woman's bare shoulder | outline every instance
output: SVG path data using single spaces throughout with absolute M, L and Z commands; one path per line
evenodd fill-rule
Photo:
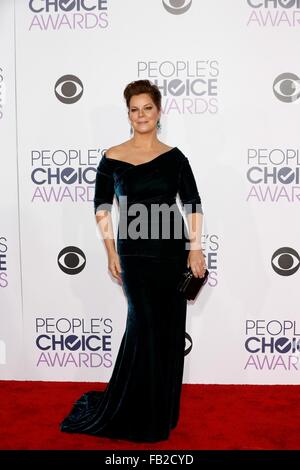
M 131 141 L 126 141 L 126 142 L 113 146 L 109 148 L 105 151 L 105 155 L 110 159 L 121 160 L 125 160 L 127 161 L 129 156 L 136 153 L 140 154 L 140 150 L 137 152 L 137 149 L 133 147 Z M 154 150 L 158 154 L 167 152 L 175 147 L 173 147 L 168 145 L 160 141 Z M 153 151 L 152 149 L 151 152 L 144 152 L 146 156 L 151 153 L 152 155 Z
M 170 146 L 166 144 L 163 144 L 162 149 L 164 151 L 168 151 L 173 149 L 174 147 L 175 146 Z
M 123 157 L 126 156 L 126 151 L 128 148 L 128 144 L 125 142 L 118 145 L 113 146 L 109 148 L 105 151 L 105 155 L 109 158 L 118 160 L 122 160 Z

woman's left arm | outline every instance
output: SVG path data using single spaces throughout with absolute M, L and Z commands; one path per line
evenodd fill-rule
M 180 172 L 178 190 L 187 218 L 189 233 L 189 253 L 187 262 L 187 266 L 191 268 L 195 277 L 203 277 L 206 269 L 206 264 L 201 244 L 203 217 L 203 212 L 201 200 L 193 172 L 188 159 L 184 156 Z
M 187 266 L 190 266 L 195 277 L 203 277 L 206 269 L 206 264 L 204 254 L 203 254 L 201 242 L 202 234 L 203 214 L 199 212 L 194 212 L 187 215 L 188 226 L 189 230 L 189 253 L 187 262 Z

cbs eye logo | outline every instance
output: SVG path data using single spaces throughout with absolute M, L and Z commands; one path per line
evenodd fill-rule
M 299 268 L 300 264 L 300 257 L 296 250 L 289 247 L 284 247 L 275 251 L 272 257 L 271 263 L 273 268 L 276 273 L 282 276 L 289 276 L 295 274 Z
M 85 255 L 82 250 L 74 246 L 69 246 L 62 249 L 58 255 L 57 261 L 60 268 L 63 272 L 67 274 L 74 275 L 80 273 L 84 268 L 86 264 L 86 259 Z
M 190 9 L 192 2 L 192 0 L 162 0 L 163 5 L 166 10 L 170 13 L 175 15 L 179 15 L 184 13 Z
M 283 73 L 277 77 L 274 81 L 273 86 L 273 91 L 276 97 L 281 101 L 286 103 L 290 103 L 299 99 L 300 95 L 300 80 L 298 76 L 292 73 Z
M 65 75 L 58 79 L 55 85 L 54 90 L 56 96 L 59 101 L 66 104 L 72 104 L 77 102 L 82 97 L 84 88 L 82 83 L 80 79 L 73 75 Z
M 185 345 L 184 356 L 188 355 L 191 351 L 193 346 L 193 342 L 191 336 L 187 333 L 185 331 Z

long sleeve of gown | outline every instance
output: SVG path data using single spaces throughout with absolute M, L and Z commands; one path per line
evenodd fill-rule
M 94 211 L 95 213 L 100 210 L 106 210 L 111 211 L 113 202 L 114 194 L 114 180 L 113 175 L 111 170 L 105 161 L 106 160 L 102 157 L 97 168 L 94 197 Z
M 179 178 L 178 192 L 186 214 L 194 213 L 197 212 L 203 214 L 202 204 L 193 172 L 187 157 L 185 156 L 181 166 Z

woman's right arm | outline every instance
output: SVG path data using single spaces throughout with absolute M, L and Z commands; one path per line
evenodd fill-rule
M 109 210 L 98 210 L 96 213 L 96 220 L 98 228 L 105 245 L 108 258 L 108 266 L 109 270 L 115 279 L 116 278 L 119 282 L 122 282 L 121 275 L 121 269 L 119 257 L 115 247 L 115 243 L 113 231 L 113 226 L 112 222 L 111 213 Z
M 97 168 L 94 199 L 94 210 L 98 229 L 105 245 L 108 257 L 108 267 L 112 275 L 121 282 L 121 275 L 120 277 L 121 270 L 119 257 L 115 247 L 115 243 L 111 213 L 114 194 L 114 178 L 111 170 L 103 158 L 102 158 Z
M 108 255 L 113 254 L 116 252 L 112 221 L 111 212 L 107 210 L 98 210 L 96 213 L 96 222 L 99 229 L 100 234 L 104 242 L 106 249 Z

